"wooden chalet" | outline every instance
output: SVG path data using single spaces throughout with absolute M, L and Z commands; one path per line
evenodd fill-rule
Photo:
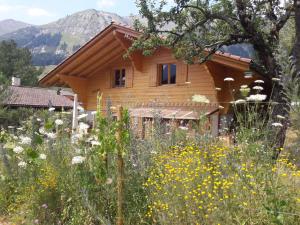
M 230 103 L 233 99 L 232 89 L 239 90 L 241 85 L 252 83 L 255 78 L 245 78 L 245 71 L 249 70 L 250 59 L 219 52 L 213 55 L 212 59 L 206 63 L 189 65 L 174 58 L 170 49 L 164 48 L 159 49 L 151 56 L 144 56 L 138 51 L 133 53 L 127 58 L 122 57 L 140 33 L 129 27 L 113 23 L 105 29 L 39 81 L 41 86 L 67 86 L 73 89 L 87 111 L 96 111 L 97 97 L 98 92 L 103 94 L 103 107 L 109 99 L 113 105 L 122 105 L 130 109 L 131 116 L 135 118 L 141 124 L 145 124 L 141 121 L 152 119 L 154 111 L 159 111 L 162 117 L 168 120 L 197 120 L 200 112 L 210 116 L 214 134 L 217 133 L 220 116 L 226 115 L 230 109 Z M 196 103 L 191 100 L 194 95 L 206 96 L 210 103 Z M 234 82 L 223 82 L 226 77 L 234 77 Z

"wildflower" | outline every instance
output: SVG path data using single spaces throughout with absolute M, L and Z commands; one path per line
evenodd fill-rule
M 94 140 L 92 141 L 91 142 L 92 146 L 99 146 L 100 144 L 100 142 Z
M 25 168 L 27 165 L 27 163 L 23 161 L 22 161 L 18 163 L 18 166 L 22 168 Z
M 219 106 L 218 108 L 220 109 L 224 109 L 224 107 L 220 105 Z
M 47 209 L 48 207 L 48 205 L 46 204 L 44 204 L 40 207 Z
M 14 152 L 17 154 L 22 153 L 24 151 L 23 147 L 19 146 L 17 146 L 13 149 L 13 153 Z
M 246 103 L 246 100 L 242 99 L 239 99 L 234 102 L 236 104 L 242 104 Z
M 39 128 L 39 133 L 45 135 L 46 133 L 45 129 L 42 127 Z
M 280 81 L 280 78 L 272 78 L 272 81 Z
M 79 125 L 78 129 L 79 127 L 79 133 L 84 134 L 82 133 L 87 134 L 88 128 L 89 130 L 89 125 L 85 123 L 81 122 L 80 121 Z
M 241 85 L 241 89 L 245 89 L 248 88 L 248 85 Z
M 217 91 L 221 91 L 222 89 L 218 87 L 216 87 L 215 90 Z
M 254 83 L 261 84 L 265 83 L 264 82 L 263 80 L 255 80 Z
M 30 139 L 32 138 L 26 137 L 21 136 L 20 138 L 21 140 L 21 144 L 30 145 L 32 140 Z
M 179 126 L 179 129 L 184 130 L 188 130 L 188 127 L 184 126 Z
M 245 79 L 249 79 L 253 77 L 252 75 L 245 75 L 244 77 Z
M 82 114 L 78 116 L 77 119 L 79 120 L 87 117 L 89 115 L 87 114 Z
M 228 81 L 226 82 L 230 82 L 234 81 L 234 79 L 230 77 L 226 77 L 224 80 L 225 82 Z
M 260 94 L 256 94 L 254 95 L 249 95 L 251 96 L 247 97 L 247 101 L 263 101 L 268 97 L 266 95 Z
M 112 184 L 113 180 L 112 178 L 107 178 L 106 182 L 105 182 L 107 185 Z
M 56 134 L 52 132 L 50 133 L 48 133 L 46 134 L 49 139 L 55 139 L 56 138 Z
M 55 109 L 56 108 L 52 107 L 48 109 L 50 112 L 54 111 Z
M 193 102 L 202 103 L 209 103 L 210 102 L 208 98 L 206 96 L 202 95 L 194 95 L 192 96 L 192 100 Z
M 75 164 L 81 164 L 85 161 L 85 157 L 81 156 L 76 156 L 72 158 L 72 162 L 73 166 Z
M 57 119 L 56 118 L 55 123 L 57 126 L 63 125 L 63 120 L 59 119 Z
M 240 89 L 240 91 L 242 95 L 242 96 L 246 97 L 249 93 L 250 92 L 250 88 L 246 85 L 242 85 Z
M 8 126 L 8 129 L 14 129 L 16 127 L 12 126 Z
M 43 121 L 39 118 L 35 119 L 39 122 Z
M 273 125 L 271 126 L 278 127 L 282 127 L 284 126 L 280 123 L 276 122 L 271 124 Z
M 39 155 L 39 158 L 43 160 L 44 160 L 48 157 L 46 155 L 42 153 L 42 154 Z
M 254 85 L 253 90 L 260 90 L 260 91 L 264 89 L 263 87 L 259 86 L 255 86 Z
M 25 129 L 22 127 L 18 127 L 17 130 L 22 131 Z
M 92 115 L 96 115 L 97 113 L 97 111 L 95 111 L 91 112 Z
M 285 119 L 285 117 L 280 115 L 275 116 L 279 119 Z

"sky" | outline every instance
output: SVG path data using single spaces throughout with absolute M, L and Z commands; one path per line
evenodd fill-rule
M 9 19 L 13 19 L 25 22 L 31 24 L 38 25 L 45 24 L 74 13 L 80 11 L 88 9 L 94 9 L 106 11 L 116 13 L 122 16 L 128 16 L 131 14 L 138 14 L 138 10 L 135 4 L 135 0 L 0 0 L 0 20 Z

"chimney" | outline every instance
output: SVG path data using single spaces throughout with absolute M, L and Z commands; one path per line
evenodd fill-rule
M 21 79 L 16 77 L 12 77 L 12 86 L 20 86 L 21 84 Z

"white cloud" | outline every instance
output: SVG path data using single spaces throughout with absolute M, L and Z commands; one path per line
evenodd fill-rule
M 11 10 L 12 8 L 12 6 L 4 4 L 0 4 L 0 12 L 7 12 Z
M 52 14 L 44 9 L 40 8 L 36 8 L 32 7 L 34 8 L 28 8 L 27 10 L 27 14 L 30 16 L 35 17 L 48 16 L 52 16 Z
M 101 0 L 97 1 L 97 6 L 101 9 L 106 8 L 110 8 L 116 5 L 116 0 Z

